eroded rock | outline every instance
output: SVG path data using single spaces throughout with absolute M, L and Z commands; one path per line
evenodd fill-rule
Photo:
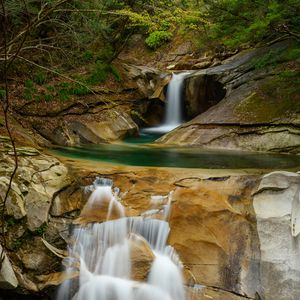
M 265 189 L 259 189 L 259 192 L 255 194 L 253 202 L 257 220 L 257 228 L 260 244 L 261 258 L 260 269 L 260 273 L 262 288 L 262 296 L 266 299 L 276 299 L 280 300 L 291 299 L 298 299 L 300 296 L 300 254 L 299 219 L 300 218 L 299 203 L 300 177 L 297 173 L 275 172 L 263 177 L 260 185 Z M 283 189 L 274 190 L 274 184 L 270 185 L 270 182 L 276 182 L 279 176 L 281 176 L 283 182 L 287 188 Z

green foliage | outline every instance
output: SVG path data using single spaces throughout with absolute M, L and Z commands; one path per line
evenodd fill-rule
M 6 91 L 4 89 L 0 89 L 0 99 L 4 99 L 6 94 Z
M 44 96 L 44 100 L 47 102 L 51 102 L 50 101 L 54 100 L 54 96 L 50 94 L 45 94 Z
M 24 241 L 22 238 L 19 238 L 14 241 L 12 246 L 15 251 L 19 249 L 20 249 L 20 248 L 22 245 Z
M 120 74 L 117 69 L 113 66 L 112 67 L 111 65 L 110 70 L 112 74 L 115 78 L 117 81 L 121 81 L 121 79 L 122 79 Z
M 54 92 L 55 91 L 55 87 L 51 85 L 47 85 L 49 86 L 46 86 L 46 89 L 50 92 Z
M 6 221 L 8 227 L 11 227 L 15 225 L 16 224 L 16 220 L 12 217 L 9 217 Z
M 274 65 L 272 66 L 275 66 L 276 65 L 283 50 L 272 50 L 265 54 L 260 57 L 256 58 L 251 61 L 251 64 L 257 69 L 262 69 L 268 66 Z
M 23 96 L 25 100 L 29 101 L 33 100 L 35 92 L 36 92 L 36 89 L 35 89 L 33 81 L 28 79 L 24 83 L 24 87 L 25 87 L 23 92 Z
M 45 233 L 48 227 L 47 223 L 42 224 L 39 228 L 38 228 L 35 230 L 34 235 L 41 236 Z
M 68 89 L 64 88 L 63 88 L 59 90 L 58 93 L 58 99 L 61 101 L 66 101 L 70 99 L 70 94 Z
M 109 71 L 109 66 L 101 61 L 97 61 L 93 67 L 92 73 L 91 73 L 87 79 L 87 83 L 93 85 L 95 85 L 105 81 L 108 75 Z
M 289 50 L 282 55 L 282 59 L 286 61 L 290 61 L 295 60 L 300 58 L 300 52 L 299 43 L 296 47 L 288 49 Z
M 32 89 L 34 86 L 33 81 L 29 79 L 25 80 L 24 84 L 25 88 Z
M 38 72 L 40 73 L 36 73 L 33 77 L 33 80 L 36 84 L 41 85 L 42 85 L 46 82 L 47 78 L 47 74 L 46 74 L 42 72 Z
M 86 62 L 90 62 L 93 58 L 93 52 L 89 50 L 88 50 L 84 52 L 82 56 L 83 61 Z
M 294 43 L 293 45 L 287 48 L 281 49 L 276 49 L 272 50 L 258 58 L 254 58 L 251 62 L 251 65 L 255 67 L 257 69 L 262 69 L 269 66 L 273 66 L 273 67 L 283 62 L 294 60 L 300 58 L 300 54 L 299 43 Z
M 255 44 L 265 39 L 270 40 L 286 33 L 286 29 L 296 32 L 300 31 L 300 0 L 284 0 L 286 1 L 276 0 L 269 1 L 261 0 L 244 0 L 240 1 L 234 0 L 204 0 L 207 10 L 206 18 L 211 22 L 209 34 L 212 39 L 218 39 L 226 45 L 230 47 L 236 47 L 246 43 Z
M 79 96 L 83 96 L 89 94 L 90 92 L 90 90 L 85 86 L 78 84 L 76 84 L 72 86 L 69 90 L 70 94 Z
M 169 41 L 172 37 L 172 33 L 165 31 L 155 31 L 151 33 L 145 41 L 146 45 L 150 48 L 154 50 L 158 48 Z

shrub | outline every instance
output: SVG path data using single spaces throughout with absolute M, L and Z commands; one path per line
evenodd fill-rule
M 97 61 L 91 74 L 87 79 L 87 83 L 92 85 L 96 85 L 97 84 L 105 81 L 107 77 L 109 70 L 109 66 L 101 61 Z
M 47 78 L 47 75 L 44 73 L 43 73 L 39 72 L 41 73 L 37 73 L 33 76 L 33 80 L 36 84 L 40 85 L 42 85 L 46 82 Z
M 155 31 L 151 33 L 145 41 L 146 45 L 150 48 L 154 50 L 158 48 L 168 41 L 172 38 L 172 33 L 165 31 Z

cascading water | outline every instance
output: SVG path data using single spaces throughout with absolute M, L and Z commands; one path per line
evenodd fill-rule
M 79 277 L 79 280 L 67 280 L 61 286 L 58 293 L 57 300 L 178 300 L 185 300 L 186 296 L 181 274 L 182 264 L 174 249 L 166 244 L 170 228 L 168 222 L 172 193 L 167 196 L 153 196 L 151 202 L 155 208 L 146 212 L 141 217 L 125 217 L 125 210 L 119 200 L 119 189 L 112 189 L 112 181 L 105 179 L 98 179 L 88 188 L 92 193 L 87 203 L 88 207 L 100 207 L 99 204 L 106 208 L 107 216 L 103 223 L 96 222 L 85 224 L 85 226 L 79 226 L 74 229 L 72 241 L 69 248 L 69 257 L 64 260 L 67 278 Z M 145 243 L 153 253 L 154 257 L 146 282 L 133 280 L 133 275 L 131 271 L 132 263 L 132 244 Z M 118 217 L 112 220 L 112 207 L 116 210 Z
M 166 98 L 166 106 L 164 120 L 163 124 L 157 127 L 153 127 L 142 130 L 147 133 L 164 133 L 168 132 L 177 127 L 183 122 L 182 101 L 182 92 L 184 80 L 191 72 L 184 72 L 177 74 L 173 73 L 172 78 L 168 86 Z

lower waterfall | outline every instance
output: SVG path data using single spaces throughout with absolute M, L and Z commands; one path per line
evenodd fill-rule
M 77 225 L 73 231 L 69 249 L 69 256 L 62 261 L 66 268 L 66 274 L 76 274 L 79 279 L 67 280 L 61 286 L 58 292 L 57 300 L 67 300 L 71 299 L 78 300 L 185 300 L 186 298 L 182 275 L 183 266 L 174 248 L 166 244 L 170 230 L 168 219 L 171 206 L 172 192 L 167 196 L 153 196 L 150 200 L 154 208 L 137 217 L 126 217 L 124 208 L 120 201 L 120 191 L 116 188 L 112 188 L 113 182 L 107 179 L 97 178 L 92 186 L 88 187 L 91 193 L 86 206 L 91 207 L 90 215 L 97 215 L 95 207 L 106 209 L 106 218 L 103 223 L 98 222 L 86 223 L 82 225 Z M 143 280 L 134 279 L 132 270 L 133 248 L 147 247 L 153 259 Z

